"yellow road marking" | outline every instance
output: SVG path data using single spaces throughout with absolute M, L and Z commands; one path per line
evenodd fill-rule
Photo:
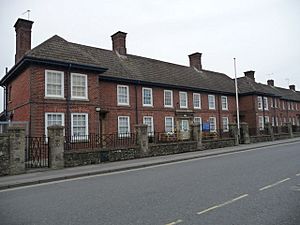
M 184 221 L 180 219 L 178 220 L 177 221 L 166 224 L 167 225 L 175 225 L 183 222 Z
M 285 178 L 287 179 L 284 179 L 273 184 L 269 185 L 266 186 L 259 189 L 259 191 L 262 191 L 273 187 L 277 185 L 286 181 L 290 180 L 290 178 Z
M 217 205 L 214 206 L 199 212 L 196 213 L 199 215 L 200 215 L 213 210 L 227 205 L 239 200 L 248 196 L 248 194 L 243 194 L 245 195 L 242 195 L 238 197 L 228 201 L 221 204 Z

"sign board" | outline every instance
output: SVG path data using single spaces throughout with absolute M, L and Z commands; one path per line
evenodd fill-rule
M 203 132 L 208 131 L 209 133 L 210 129 L 210 123 L 203 123 L 202 126 L 202 131 L 205 131 Z

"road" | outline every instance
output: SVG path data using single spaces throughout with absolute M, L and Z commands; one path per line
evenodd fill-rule
M 278 225 L 300 225 L 300 142 L 267 147 L 241 152 L 202 158 L 133 170 L 73 179 L 0 191 L 0 225 L 35 224 L 57 224 L 61 225 L 94 224 L 117 225 L 121 224 L 154 225 L 185 225 Z

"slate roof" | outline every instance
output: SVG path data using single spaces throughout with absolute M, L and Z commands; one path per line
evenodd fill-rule
M 292 90 L 279 87 L 267 85 L 266 84 L 258 83 L 252 80 L 252 79 L 245 76 L 245 77 L 238 78 L 238 81 L 239 93 L 244 95 L 251 94 L 255 93 L 258 94 L 269 96 L 279 97 L 286 100 L 296 101 L 300 101 L 300 93 Z
M 214 92 L 221 92 L 229 94 L 234 94 L 235 92 L 234 83 L 230 77 L 222 73 L 205 70 L 198 71 L 193 68 L 161 61 L 144 57 L 128 54 L 125 56 L 119 55 L 113 51 L 78 44 L 69 42 L 56 35 L 29 51 L 26 55 L 28 57 L 49 60 L 57 60 L 69 63 L 76 63 L 94 66 L 98 66 L 104 68 L 108 68 L 108 70 L 100 75 L 101 77 L 108 78 L 112 78 L 152 83 L 165 85 L 176 86 L 184 88 L 199 90 L 204 90 Z

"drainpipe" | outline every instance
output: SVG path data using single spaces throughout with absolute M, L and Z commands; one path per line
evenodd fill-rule
M 218 99 L 218 113 L 219 121 L 218 122 L 219 130 L 221 130 L 221 94 Z M 224 132 L 220 132 L 220 136 L 222 137 L 222 133 Z
M 138 107 L 137 92 L 137 86 L 135 83 L 135 116 L 136 126 L 138 123 Z
M 66 99 L 67 103 L 66 118 L 66 123 L 67 125 L 66 130 L 66 134 L 69 138 L 71 135 L 71 123 L 70 106 L 70 76 L 71 64 L 69 64 L 67 74 L 67 80 L 66 84 L 67 88 L 66 87 L 67 91 L 67 94 Z

